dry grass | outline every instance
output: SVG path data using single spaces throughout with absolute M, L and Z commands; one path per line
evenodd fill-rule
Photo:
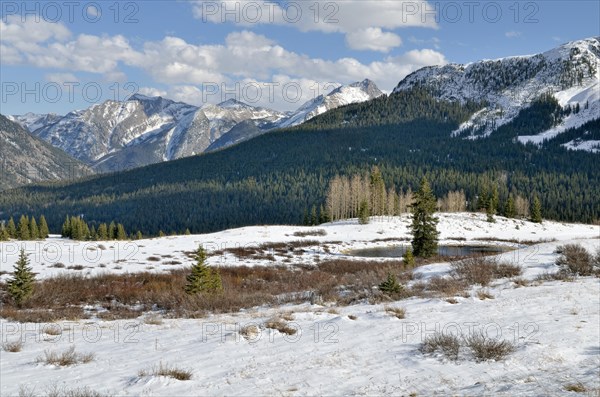
M 494 297 L 489 291 L 483 290 L 478 290 L 477 292 L 477 296 L 480 300 L 493 299 L 494 299 Z
M 561 272 L 565 272 L 572 275 L 585 276 L 590 276 L 596 274 L 598 270 L 596 268 L 600 264 L 597 264 L 595 259 L 581 244 L 569 244 L 557 247 L 557 252 L 561 254 L 556 261 L 556 265 L 561 268 Z
M 87 387 L 68 389 L 64 387 L 62 389 L 56 386 L 47 392 L 46 397 L 103 397 L 106 396 L 102 394 Z
M 466 346 L 471 349 L 474 359 L 479 362 L 491 360 L 499 361 L 505 358 L 516 350 L 515 345 L 509 341 L 503 340 L 502 341 L 489 338 L 484 333 L 475 333 L 464 338 Z
M 189 370 L 178 368 L 174 366 L 170 366 L 169 364 L 164 364 L 161 362 L 158 367 L 154 367 L 149 371 L 143 370 L 139 371 L 138 375 L 139 377 L 154 376 L 160 376 L 169 377 L 178 380 L 182 381 L 189 380 L 192 378 L 193 373 Z
M 493 279 L 516 277 L 522 275 L 522 270 L 519 266 L 501 262 L 497 259 L 493 257 L 486 257 L 480 256 L 466 259 L 452 263 L 453 272 L 455 276 L 465 281 L 471 285 L 476 284 L 483 286 L 487 286 Z
M 584 393 L 587 392 L 587 388 L 580 382 L 576 382 L 578 383 L 571 383 L 564 386 L 565 391 L 580 393 Z
M 20 339 L 16 341 L 8 342 L 3 343 L 2 347 L 3 351 L 16 353 L 21 351 L 23 347 L 23 343 Z
M 44 326 L 43 329 L 43 333 L 53 336 L 57 336 L 62 334 L 62 330 L 60 326 L 56 324 L 49 324 L 51 325 Z
M 94 360 L 95 356 L 93 353 L 84 353 L 86 354 L 77 353 L 74 346 L 72 346 L 61 353 L 47 350 L 44 353 L 44 357 L 38 357 L 37 361 L 44 363 L 48 365 L 63 366 L 69 366 L 78 364 L 83 363 L 88 363 Z
M 298 231 L 293 234 L 294 236 L 298 237 L 317 236 L 326 236 L 327 232 L 323 229 L 318 229 L 316 230 Z
M 265 324 L 265 328 L 269 329 L 273 329 L 285 334 L 289 335 L 293 335 L 296 334 L 297 330 L 296 328 L 292 327 L 289 326 L 286 322 L 281 319 L 277 318 L 276 318 L 266 321 Z
M 404 308 L 400 307 L 386 306 L 385 308 L 385 312 L 399 319 L 404 319 L 406 315 L 406 311 Z
M 256 340 L 259 335 L 260 335 L 261 331 L 259 327 L 254 324 L 250 324 L 245 326 L 241 327 L 240 332 L 239 332 L 242 337 L 247 340 L 252 341 Z
M 359 318 L 355 315 L 348 315 L 348 318 L 351 320 L 356 320 Z
M 453 361 L 457 360 L 461 344 L 460 338 L 453 334 L 445 334 L 437 332 L 435 334 L 427 336 L 420 346 L 420 351 L 424 354 L 432 354 L 437 352 L 442 354 L 446 358 Z
M 144 322 L 145 324 L 154 325 L 161 325 L 163 322 L 163 317 L 157 314 L 151 314 L 144 317 Z
M 459 303 L 457 299 L 453 298 L 450 298 L 446 299 L 446 302 L 452 304 L 457 304 Z

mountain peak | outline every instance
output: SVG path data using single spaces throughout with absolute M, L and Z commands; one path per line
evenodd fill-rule
M 217 106 L 221 108 L 251 108 L 254 107 L 238 100 L 232 98 L 218 104 Z

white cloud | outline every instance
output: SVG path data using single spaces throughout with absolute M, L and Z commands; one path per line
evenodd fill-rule
M 203 23 L 233 23 L 246 27 L 262 24 L 282 25 L 302 31 L 318 31 L 328 33 L 341 33 L 346 35 L 346 41 L 350 48 L 364 50 L 386 51 L 397 46 L 400 38 L 389 30 L 406 27 L 415 27 L 438 28 L 436 7 L 424 1 L 387 0 L 371 1 L 354 0 L 339 2 L 333 2 L 329 0 L 321 0 L 290 2 L 283 5 L 275 2 L 247 0 L 225 0 L 220 2 L 210 1 L 197 1 L 193 3 L 193 15 Z M 388 43 L 379 45 L 374 44 L 366 45 L 366 39 L 361 39 L 360 32 L 366 32 L 373 37 L 378 37 Z
M 156 82 L 167 86 L 166 94 L 175 99 L 196 104 L 202 103 L 202 86 L 208 84 L 234 86 L 236 82 L 273 82 L 281 85 L 292 82 L 302 87 L 302 93 L 296 104 L 285 100 L 281 92 L 273 106 L 263 100 L 259 104 L 288 110 L 315 96 L 309 87 L 317 84 L 323 86 L 330 82 L 341 83 L 350 83 L 368 78 L 376 82 L 382 90 L 390 90 L 407 74 L 423 66 L 447 63 L 444 55 L 432 49 L 413 50 L 401 55 L 369 63 L 363 63 L 353 58 L 342 58 L 335 60 L 326 60 L 296 53 L 280 46 L 270 38 L 248 31 L 233 32 L 228 35 L 222 44 L 193 45 L 178 37 L 168 36 L 161 40 L 142 43 L 139 49 L 133 48 L 128 39 L 120 35 L 106 36 L 80 35 L 69 40 L 70 33 L 60 28 L 56 33 L 40 36 L 35 47 L 17 46 L 21 41 L 13 35 L 10 40 L 2 40 L 2 63 L 33 65 L 42 69 L 54 69 L 63 73 L 85 72 L 99 74 L 107 81 L 125 81 L 126 77 L 119 68 L 124 65 L 144 72 Z M 377 35 L 381 33 L 388 41 L 377 50 L 399 43 L 380 30 L 366 30 L 367 34 Z M 4 31 L 19 31 L 20 27 L 12 27 L 20 21 L 1 26 Z
M 70 73 L 50 73 L 45 75 L 45 79 L 49 82 L 53 82 L 61 84 L 67 82 L 78 82 L 80 81 L 74 74 Z
M 166 91 L 151 87 L 140 87 L 138 91 L 138 93 L 151 97 L 155 97 L 159 96 L 164 97 L 168 94 Z
M 346 36 L 346 42 L 350 48 L 358 50 L 370 50 L 384 52 L 388 52 L 392 49 L 401 45 L 402 41 L 398 35 L 388 32 L 384 32 L 379 28 L 367 28 L 348 33 Z
M 505 36 L 508 38 L 516 38 L 521 36 L 522 34 L 522 32 L 516 31 L 509 31 L 505 33 Z

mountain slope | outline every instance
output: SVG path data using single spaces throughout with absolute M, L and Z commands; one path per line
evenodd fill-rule
M 0 115 L 0 166 L 1 170 L 0 191 L 34 182 L 41 182 L 61 180 L 71 180 L 93 173 L 90 169 L 79 161 L 69 156 L 60 150 L 33 136 L 17 123 L 13 122 L 4 116 Z
M 534 55 L 509 57 L 496 60 L 485 60 L 465 65 L 453 64 L 423 68 L 411 74 L 401 81 L 395 89 L 395 93 L 418 87 L 429 89 L 439 99 L 464 102 L 469 101 L 487 101 L 487 106 L 473 116 L 456 130 L 455 134 L 466 136 L 487 136 L 499 127 L 513 119 L 520 110 L 528 106 L 543 94 L 552 94 L 562 107 L 580 107 L 580 112 L 570 114 L 563 119 L 557 121 L 553 128 L 531 136 L 524 136 L 519 139 L 523 142 L 541 142 L 558 134 L 566 129 L 579 126 L 600 116 L 600 37 L 594 37 L 587 39 L 571 42 L 546 52 Z
M 244 141 L 273 129 L 296 125 L 331 109 L 348 104 L 370 100 L 383 94 L 372 81 L 366 80 L 359 83 L 339 87 L 326 96 L 321 96 L 305 104 L 297 112 L 287 113 L 249 105 L 233 99 L 214 105 L 208 104 L 199 108 L 194 106 L 158 97 L 152 98 L 137 94 L 125 102 L 107 101 L 84 110 L 72 112 L 61 118 L 54 115 L 33 115 L 13 116 L 14 120 L 19 122 L 39 137 L 74 156 L 101 172 L 112 172 L 195 155 Z
M 296 126 L 330 110 L 346 105 L 364 102 L 377 98 L 384 95 L 375 84 L 370 80 L 366 80 L 348 85 L 339 87 L 325 96 L 321 95 L 314 99 L 305 103 L 295 112 L 278 125 L 278 127 L 285 127 Z

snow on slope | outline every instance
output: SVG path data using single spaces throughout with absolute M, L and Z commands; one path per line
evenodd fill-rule
M 473 127 L 484 127 L 483 137 L 489 135 L 493 130 L 510 121 L 523 109 L 542 94 L 550 92 L 557 98 L 562 106 L 579 104 L 582 111 L 567 118 L 557 127 L 534 136 L 524 136 L 519 138 L 521 142 L 539 142 L 555 136 L 566 129 L 579 126 L 586 122 L 600 117 L 600 37 L 570 42 L 542 54 L 510 57 L 493 60 L 485 60 L 464 65 L 456 64 L 423 68 L 411 74 L 398 84 L 394 92 L 405 90 L 418 86 L 423 86 L 433 89 L 437 96 L 444 100 L 473 101 L 487 101 L 489 105 L 473 116 L 453 133 L 457 135 Z M 583 108 L 589 101 L 589 109 Z
M 384 95 L 372 81 L 366 80 L 345 86 L 340 86 L 325 96 L 321 95 L 303 104 L 300 108 L 281 123 L 280 122 L 279 127 L 289 127 L 298 125 L 330 110 L 342 106 L 350 104 L 364 102 L 378 97 Z
M 479 300 L 476 287 L 466 296 L 457 296 L 455 305 L 441 299 L 414 298 L 385 304 L 358 304 L 342 307 L 305 304 L 271 308 L 259 308 L 198 319 L 166 319 L 160 324 L 148 324 L 142 318 L 118 321 L 105 321 L 93 318 L 82 321 L 58 322 L 64 334 L 55 336 L 42 333 L 47 324 L 19 324 L 1 320 L 2 342 L 24 339 L 24 348 L 19 354 L 2 351 L 0 395 L 18 395 L 21 387 L 37 395 L 56 389 L 65 390 L 83 387 L 114 396 L 271 395 L 490 395 L 498 396 L 535 395 L 582 395 L 564 390 L 569 385 L 584 385 L 591 394 L 600 390 L 599 370 L 600 296 L 598 278 L 579 278 L 572 282 L 551 281 L 522 287 L 504 278 L 486 289 L 495 299 Z M 595 226 L 545 222 L 539 225 L 499 218 L 496 224 L 487 223 L 482 215 L 442 214 L 440 226 L 442 237 L 485 237 L 530 239 L 555 237 L 560 240 L 524 248 L 517 263 L 525 269 L 525 278 L 531 279 L 541 272 L 555 270 L 556 246 L 568 242 L 580 243 L 592 251 L 600 246 L 600 228 Z M 463 350 L 457 363 L 434 356 L 424 356 L 418 350 L 420 342 L 435 330 L 467 334 L 473 330 L 516 343 L 518 349 L 504 361 L 475 363 Z M 297 239 L 292 233 L 302 228 L 287 226 L 243 228 L 208 235 L 146 240 L 139 243 L 149 252 L 171 253 L 175 250 L 210 241 L 244 243 Z M 353 221 L 339 222 L 320 227 L 328 232 L 320 240 L 341 240 L 347 245 L 366 244 L 370 239 L 405 236 L 409 219 L 403 217 L 362 226 Z M 81 353 L 93 352 L 96 356 L 92 362 L 68 367 L 57 367 L 35 362 L 46 351 L 62 352 L 71 346 Z M 160 363 L 192 371 L 192 380 L 182 381 L 139 373 L 157 367 Z M 290 336 L 264 328 L 263 323 L 282 312 L 294 313 L 290 325 L 299 332 Z M 245 325 L 258 325 L 260 331 L 248 341 L 238 332 Z M 406 308 L 406 318 L 401 320 L 385 312 L 387 305 Z M 442 264 L 419 268 L 426 279 L 437 266 L 439 275 L 448 267 Z
M 50 267 L 55 263 L 63 263 L 66 267 L 85 263 L 86 268 L 76 274 L 93 275 L 109 271 L 119 273 L 150 271 L 168 271 L 174 268 L 190 266 L 194 262 L 184 253 L 194 251 L 202 244 L 208 252 L 243 246 L 254 247 L 265 243 L 299 241 L 300 237 L 294 236 L 294 232 L 307 230 L 307 228 L 292 226 L 252 226 L 203 235 L 176 236 L 128 242 L 76 242 L 59 238 L 52 238 L 43 242 L 8 242 L 0 243 L 4 260 L 0 264 L 0 271 L 10 272 L 17 259 L 20 246 L 24 246 L 30 255 L 31 265 L 41 278 L 73 271 L 68 269 Z M 441 244 L 461 245 L 461 241 L 452 240 L 458 237 L 485 244 L 488 238 L 530 240 L 588 238 L 600 237 L 600 226 L 571 224 L 546 221 L 542 224 L 497 217 L 497 223 L 489 223 L 483 214 L 440 214 Z M 321 260 L 343 257 L 353 259 L 343 253 L 350 249 L 384 247 L 395 243 L 372 241 L 388 238 L 402 239 L 409 236 L 410 216 L 405 216 L 378 220 L 374 218 L 369 225 L 359 225 L 357 220 L 340 221 L 313 228 L 326 230 L 326 236 L 312 236 L 305 239 L 318 241 L 319 245 L 312 247 L 303 255 L 295 257 L 292 264 L 313 263 L 315 254 L 319 255 Z M 220 265 L 272 266 L 274 262 L 267 260 L 239 259 L 225 255 L 209 258 L 209 265 Z M 151 256 L 161 257 L 168 254 L 173 258 L 164 258 L 159 262 L 146 260 Z M 161 263 L 173 260 L 181 262 L 178 266 Z M 517 248 L 518 244 L 503 243 Z M 0 281 L 10 276 L 3 274 Z M 324 252 L 326 246 L 331 253 Z

